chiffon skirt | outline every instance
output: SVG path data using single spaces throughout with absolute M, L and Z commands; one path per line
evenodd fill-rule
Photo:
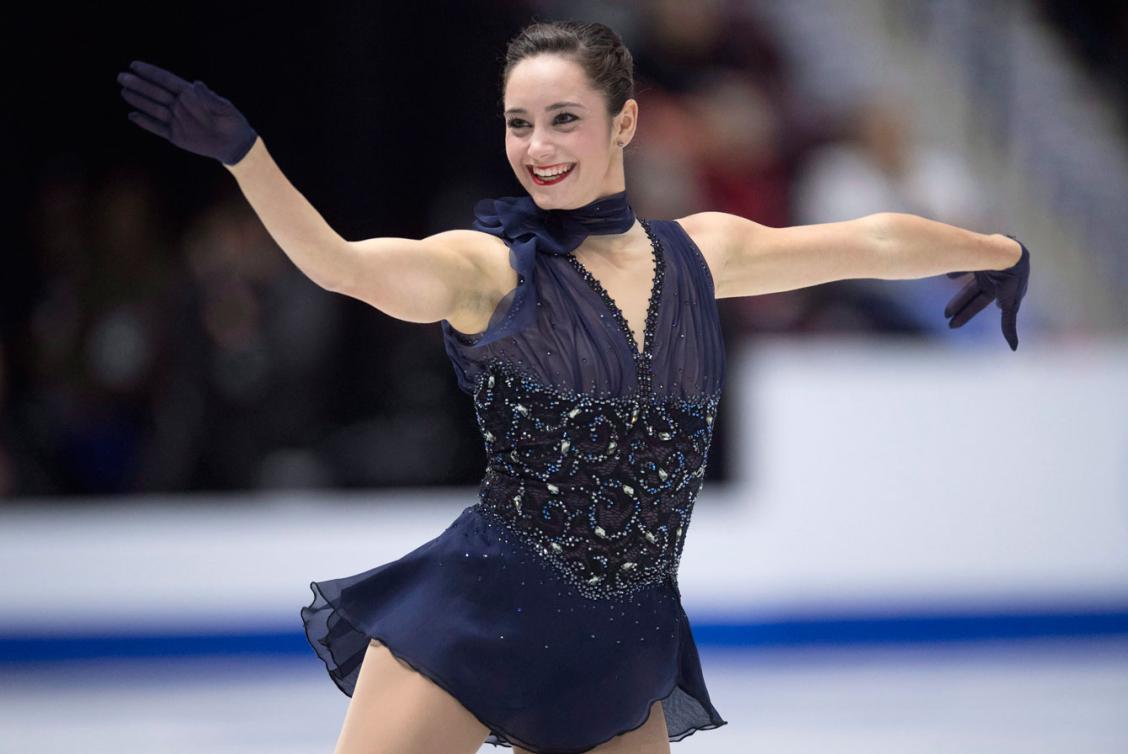
M 581 597 L 556 569 L 478 503 L 465 508 L 444 532 L 398 559 L 355 575 L 311 583 L 312 602 L 300 610 L 306 637 L 340 691 L 351 697 L 370 639 L 378 639 L 395 655 L 451 694 L 490 730 L 485 742 L 498 746 L 519 746 L 537 754 L 579 754 L 646 723 L 652 703 L 661 699 L 670 742 L 726 724 L 709 700 L 697 650 L 676 584 L 671 579 L 613 599 L 595 600 Z

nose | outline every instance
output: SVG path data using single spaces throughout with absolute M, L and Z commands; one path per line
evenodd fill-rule
M 546 157 L 550 156 L 553 152 L 551 141 L 548 134 L 543 131 L 538 131 L 535 129 L 530 141 L 528 152 L 531 158 L 538 162 L 544 162 Z

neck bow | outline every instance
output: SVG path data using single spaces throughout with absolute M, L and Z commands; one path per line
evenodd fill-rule
M 484 335 L 470 345 L 478 347 L 515 333 L 532 324 L 535 318 L 536 292 L 533 284 L 537 252 L 560 256 L 571 254 L 588 235 L 617 234 L 625 233 L 635 225 L 636 216 L 624 190 L 595 200 L 587 205 L 572 209 L 541 209 L 530 196 L 490 198 L 477 201 L 473 228 L 502 238 L 510 247 L 510 265 L 518 274 L 517 286 L 500 302 Z

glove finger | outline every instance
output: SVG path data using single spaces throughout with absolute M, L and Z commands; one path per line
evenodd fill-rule
M 1018 305 L 1003 311 L 1001 324 L 1004 337 L 1010 346 L 1012 351 L 1016 350 L 1018 345 L 1017 326 L 1017 319 Z
M 143 113 L 135 112 L 131 112 L 128 117 L 133 122 L 139 126 L 167 140 L 171 140 L 171 136 L 169 128 L 159 121 Z
M 162 105 L 132 91 L 123 89 L 121 95 L 128 103 L 149 116 L 158 120 L 164 123 L 166 123 L 172 118 L 168 108 Z
M 116 80 L 123 88 L 131 90 L 161 104 L 170 105 L 175 96 L 167 90 L 135 74 L 122 72 Z
M 163 87 L 174 95 L 179 93 L 189 86 L 188 82 L 172 73 L 155 65 L 141 61 L 133 61 L 130 65 L 131 71 L 140 76 Z
M 947 318 L 964 308 L 967 304 L 979 291 L 976 281 L 971 281 L 966 285 L 949 301 L 944 310 L 944 316 Z
M 985 308 L 994 298 L 987 293 L 981 292 L 975 297 L 968 304 L 955 315 L 949 323 L 949 328 L 956 328 L 960 327 Z

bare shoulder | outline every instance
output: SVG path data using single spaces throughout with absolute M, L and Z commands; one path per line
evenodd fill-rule
M 475 334 L 485 330 L 498 303 L 505 294 L 517 285 L 517 276 L 509 261 L 510 254 L 508 245 L 500 238 L 491 234 L 471 229 L 456 229 L 435 234 L 428 239 L 444 244 L 466 259 L 476 273 L 465 280 L 457 308 L 447 319 L 456 330 L 468 334 Z
M 701 252 L 706 261 L 713 279 L 717 298 L 723 298 L 721 289 L 724 278 L 724 272 L 738 231 L 736 223 L 744 219 L 735 215 L 714 211 L 705 211 L 675 219 Z

